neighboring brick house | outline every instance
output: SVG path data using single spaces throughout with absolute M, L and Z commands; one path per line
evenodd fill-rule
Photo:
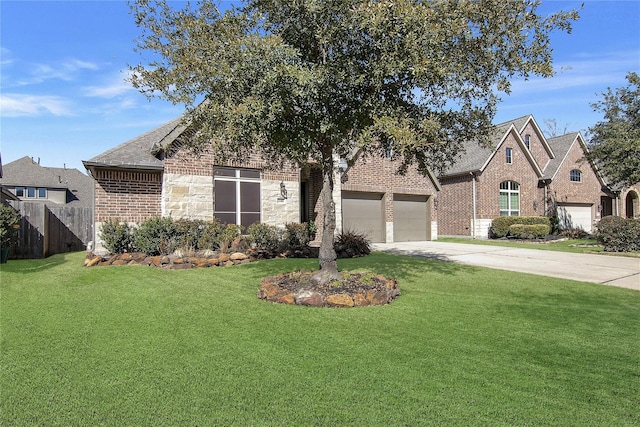
M 54 206 L 91 207 L 93 202 L 92 185 L 92 179 L 77 169 L 48 167 L 42 166 L 31 157 L 25 156 L 3 166 L 0 184 L 18 200 L 33 202 L 40 202 Z
M 473 142 L 467 146 L 466 151 L 451 168 L 439 177 L 442 189 L 437 199 L 439 234 L 470 236 L 476 238 L 487 238 L 492 219 L 502 215 L 536 216 L 557 214 L 564 228 L 580 228 L 591 233 L 594 224 L 601 216 L 613 214 L 611 206 L 614 194 L 608 190 L 602 178 L 592 164 L 582 161 L 586 148 L 583 138 L 577 133 L 546 139 L 533 117 L 529 115 L 495 126 L 492 142 L 493 149 L 484 148 Z
M 303 167 L 289 166 L 277 171 L 265 169 L 258 156 L 241 165 L 217 165 L 210 154 L 205 153 L 198 156 L 179 149 L 179 138 L 187 135 L 180 119 L 176 119 L 84 162 L 95 181 L 95 211 L 96 249 L 101 250 L 99 235 L 101 224 L 108 219 L 137 223 L 152 217 L 162 216 L 208 220 L 216 218 L 226 223 L 237 223 L 246 227 L 255 222 L 279 226 L 294 222 L 316 221 L 319 232 L 322 228 L 322 208 L 318 202 L 323 180 L 320 171 L 307 165 Z M 334 197 L 336 204 L 337 231 L 350 230 L 367 234 L 373 242 L 407 240 L 429 240 L 437 238 L 437 225 L 433 201 L 440 185 L 432 174 L 425 178 L 416 171 L 410 171 L 403 177 L 395 176 L 397 165 L 389 159 L 362 158 L 344 174 L 336 174 Z
M 638 183 L 615 192 L 615 198 L 612 202 L 612 207 L 614 214 L 620 216 L 628 218 L 640 219 L 640 181 Z

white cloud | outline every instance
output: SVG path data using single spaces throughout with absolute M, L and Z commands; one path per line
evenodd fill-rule
M 72 116 L 73 114 L 68 101 L 63 98 L 56 96 L 28 95 L 19 94 L 0 94 L 0 117 L 30 117 L 50 114 L 56 116 Z
M 22 79 L 16 83 L 21 86 L 41 83 L 50 80 L 56 80 L 70 81 L 75 80 L 80 72 L 85 71 L 96 71 L 100 68 L 98 64 L 91 62 L 85 61 L 75 58 L 69 58 L 55 63 L 34 63 L 23 66 L 28 73 L 27 77 Z
M 130 74 L 128 71 L 124 73 L 120 73 L 105 84 L 101 86 L 88 86 L 84 87 L 84 95 L 88 97 L 113 98 L 131 92 L 135 90 L 131 84 L 126 81 Z

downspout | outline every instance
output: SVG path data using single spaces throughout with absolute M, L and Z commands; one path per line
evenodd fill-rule
M 472 208 L 473 212 L 472 213 L 472 238 L 476 240 L 476 219 L 477 221 L 476 214 L 476 180 L 474 172 L 470 172 L 470 174 L 472 178 Z

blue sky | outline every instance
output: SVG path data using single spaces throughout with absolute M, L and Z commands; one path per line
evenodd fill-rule
M 25 155 L 40 159 L 43 166 L 78 168 L 84 172 L 82 162 L 180 115 L 182 108 L 160 100 L 149 100 L 126 83 L 127 64 L 135 65 L 140 59 L 133 49 L 133 41 L 138 33 L 126 1 L 24 1 L 0 0 L 0 150 L 4 165 Z M 625 75 L 630 71 L 640 72 L 640 0 L 617 1 L 585 0 L 580 20 L 575 23 L 572 34 L 557 32 L 552 37 L 556 75 L 548 79 L 533 78 L 528 81 L 514 81 L 512 95 L 504 96 L 494 122 L 498 123 L 532 113 L 544 131 L 546 119 L 555 119 L 562 129 L 583 131 L 602 118 L 601 114 L 593 112 L 590 106 L 609 87 L 615 88 L 626 85 Z M 583 1 L 560 1 L 544 0 L 540 10 L 545 14 L 580 7 Z

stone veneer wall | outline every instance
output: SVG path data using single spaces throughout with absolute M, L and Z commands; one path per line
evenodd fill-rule
M 193 156 L 183 152 L 178 153 L 164 160 L 165 172 L 163 181 L 162 204 L 162 215 L 178 218 L 186 218 L 208 220 L 212 220 L 214 216 L 214 186 L 213 169 L 215 164 L 213 158 L 208 152 L 198 156 Z M 287 223 L 300 222 L 300 194 L 299 173 L 297 168 L 290 166 L 285 166 L 282 171 L 263 170 L 261 174 L 261 215 L 263 223 L 272 225 L 283 226 Z M 242 168 L 263 169 L 264 164 L 258 155 L 254 155 L 243 165 L 227 164 L 223 166 Z M 282 197 L 280 186 L 281 181 L 287 190 L 287 198 Z

